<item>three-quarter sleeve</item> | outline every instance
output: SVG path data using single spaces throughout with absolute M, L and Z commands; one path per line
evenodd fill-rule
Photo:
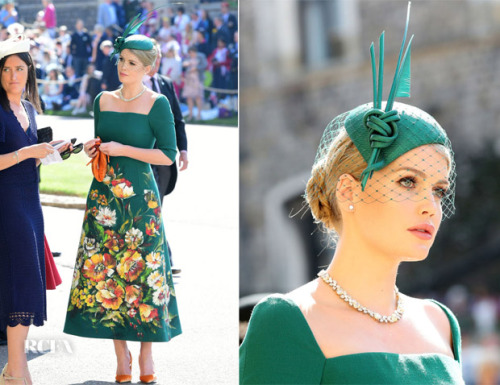
M 148 116 L 150 126 L 156 139 L 157 146 L 173 163 L 176 159 L 177 149 L 174 120 L 168 99 L 164 96 L 160 94 Z

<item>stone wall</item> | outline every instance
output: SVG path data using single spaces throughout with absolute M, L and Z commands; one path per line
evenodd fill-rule
M 84 21 L 85 25 L 88 30 L 92 30 L 96 22 L 97 16 L 97 11 L 99 0 L 89 0 L 85 1 L 79 0 L 55 0 L 53 3 L 56 9 L 58 26 L 65 25 L 72 31 L 77 19 L 80 18 Z M 21 21 L 30 24 L 34 22 L 37 12 L 44 9 L 41 0 L 16 0 L 16 7 L 20 15 Z
M 386 50 L 385 87 L 390 87 L 404 27 L 406 12 L 406 2 L 382 1 L 358 1 L 359 35 L 353 37 L 361 54 L 351 59 L 326 62 L 322 68 L 308 69 L 300 60 L 301 53 L 280 55 L 279 31 L 271 25 L 265 26 L 260 22 L 271 14 L 275 26 L 284 22 L 280 18 L 281 1 L 241 3 L 240 17 L 243 28 L 241 35 L 241 51 L 240 152 L 241 245 L 240 264 L 241 294 L 271 291 L 287 291 L 311 278 L 305 274 L 297 274 L 294 262 L 314 257 L 307 254 L 307 250 L 299 250 L 292 230 L 283 235 L 281 230 L 270 226 L 269 212 L 286 217 L 285 201 L 303 192 L 323 129 L 335 115 L 372 100 L 371 68 L 369 61 L 369 43 L 377 41 L 381 31 L 386 30 Z M 500 109 L 500 2 L 455 1 L 413 2 L 409 34 L 415 34 L 412 50 L 412 84 L 411 97 L 408 102 L 431 113 L 448 132 L 460 160 L 478 151 L 489 141 L 498 141 Z M 299 38 L 292 31 L 300 29 L 300 15 L 287 16 L 290 38 Z M 384 97 L 389 93 L 385 88 Z

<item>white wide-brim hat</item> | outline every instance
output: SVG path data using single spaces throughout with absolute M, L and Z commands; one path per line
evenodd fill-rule
M 0 60 L 7 56 L 14 54 L 19 53 L 29 52 L 30 48 L 30 40 L 23 35 L 18 35 L 14 37 L 1 42 L 0 43 Z

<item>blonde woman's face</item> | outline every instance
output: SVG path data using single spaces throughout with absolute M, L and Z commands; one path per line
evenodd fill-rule
M 151 66 L 144 66 L 137 56 L 128 49 L 123 49 L 120 54 L 118 61 L 118 73 L 120 82 L 124 84 L 138 82 L 142 82 L 143 76 L 151 70 Z
M 413 261 L 425 259 L 434 241 L 440 226 L 443 214 L 441 203 L 449 188 L 450 159 L 438 145 L 426 145 L 414 149 L 401 156 L 382 170 L 374 172 L 363 191 L 357 187 L 353 201 L 354 211 L 344 214 L 350 216 L 351 226 L 374 249 L 400 260 Z

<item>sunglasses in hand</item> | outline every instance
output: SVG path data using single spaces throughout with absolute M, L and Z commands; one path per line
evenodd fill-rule
M 81 152 L 83 148 L 83 143 L 80 143 L 75 146 L 72 146 L 75 144 L 76 140 L 76 138 L 72 138 L 71 141 L 72 148 L 69 148 L 61 153 L 60 155 L 63 160 L 64 160 L 68 159 L 71 155 L 72 154 L 77 154 Z

